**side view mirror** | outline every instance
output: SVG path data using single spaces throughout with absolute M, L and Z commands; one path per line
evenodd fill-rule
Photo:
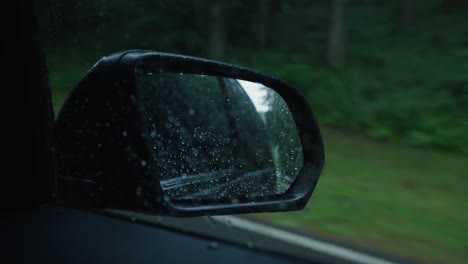
M 276 78 L 245 68 L 205 59 L 151 51 L 131 50 L 104 57 L 93 66 L 73 90 L 59 114 L 54 131 L 57 168 L 54 189 L 60 202 L 86 207 L 121 209 L 172 216 L 189 216 L 299 210 L 305 206 L 316 185 L 324 163 L 324 150 L 319 128 L 311 110 L 303 96 L 291 86 Z

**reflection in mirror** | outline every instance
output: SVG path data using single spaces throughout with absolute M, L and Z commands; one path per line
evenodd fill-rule
M 153 72 L 137 67 L 136 72 L 137 88 L 143 101 L 146 126 L 152 142 L 153 173 L 159 176 L 161 188 L 169 197 L 180 200 L 258 197 L 280 194 L 284 193 L 293 183 L 303 165 L 303 151 L 293 118 L 284 100 L 272 89 L 258 83 L 220 77 L 190 74 L 167 73 Z

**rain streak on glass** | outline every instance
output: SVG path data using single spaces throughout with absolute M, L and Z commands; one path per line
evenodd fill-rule
M 303 165 L 303 151 L 293 118 L 284 100 L 273 90 L 258 83 L 206 75 L 171 73 L 163 73 L 157 70 L 152 71 L 143 68 L 135 70 L 137 85 L 144 104 L 147 130 L 153 145 L 152 161 L 144 161 L 153 163 L 154 173 L 159 175 L 161 187 L 169 197 L 183 200 L 246 197 L 261 197 L 284 193 L 295 180 Z

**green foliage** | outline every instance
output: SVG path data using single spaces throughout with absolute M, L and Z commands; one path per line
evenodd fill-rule
M 466 118 L 468 114 L 468 76 L 458 79 L 436 79 L 436 77 L 445 74 L 443 69 L 431 80 L 423 77 L 419 79 L 419 71 L 408 77 L 406 72 L 395 70 L 398 66 L 392 65 L 393 61 L 388 61 L 386 66 L 379 68 L 370 68 L 364 70 L 358 66 L 352 66 L 340 69 L 331 69 L 311 66 L 307 64 L 283 64 L 280 69 L 269 71 L 288 80 L 303 91 L 311 103 L 318 118 L 321 123 L 347 130 L 364 132 L 373 138 L 398 141 L 417 146 L 431 146 L 463 152 L 468 152 L 468 124 Z M 437 65 L 437 57 L 432 64 L 422 67 L 418 71 L 432 70 L 433 65 Z M 468 71 L 468 67 L 456 71 Z
M 251 67 L 278 76 L 296 86 L 308 99 L 324 132 L 327 165 L 314 197 L 305 210 L 295 214 L 278 214 L 267 216 L 270 221 L 292 224 L 297 228 L 333 234 L 345 239 L 409 256 L 419 256 L 424 262 L 445 263 L 466 263 L 466 209 L 466 157 L 399 146 L 406 145 L 468 153 L 468 39 L 467 0 L 438 0 L 416 1 L 414 25 L 404 26 L 398 23 L 400 1 L 363 0 L 347 1 L 344 12 L 346 63 L 338 68 L 327 68 L 324 55 L 329 23 L 329 1 L 292 0 L 271 2 L 267 46 L 261 50 L 257 42 L 258 7 L 256 1 L 236 0 L 225 4 L 226 61 Z M 189 1 L 185 0 L 143 1 L 106 0 L 73 2 L 67 1 L 41 0 L 42 30 L 46 35 L 49 75 L 56 114 L 67 94 L 86 71 L 100 58 L 116 51 L 136 48 L 172 52 L 205 57 L 209 44 L 210 28 L 209 7 L 214 0 Z M 368 141 L 350 134 L 356 134 L 400 144 L 383 144 Z M 328 127 L 336 127 L 346 135 L 336 133 Z M 276 135 L 276 142 L 284 138 Z M 209 111 L 213 116 L 220 111 Z
M 307 96 L 321 123 L 345 130 L 364 133 L 375 139 L 396 141 L 417 146 L 428 146 L 468 153 L 468 33 L 463 9 L 465 5 L 458 1 L 427 1 L 417 5 L 417 21 L 413 27 L 403 27 L 397 23 L 398 5 L 392 2 L 370 1 L 356 3 L 350 2 L 346 5 L 345 18 L 347 61 L 341 68 L 332 69 L 325 66 L 323 54 L 327 35 L 329 6 L 327 1 L 284 1 L 272 4 L 269 24 L 269 41 L 266 50 L 259 50 L 256 41 L 257 10 L 243 0 L 237 0 L 226 5 L 226 18 L 228 61 L 235 63 L 250 66 L 282 77 L 296 86 Z M 208 45 L 209 26 L 211 22 L 207 15 L 210 0 L 201 1 L 194 3 L 182 0 L 149 2 L 143 5 L 123 1 L 111 2 L 103 0 L 92 2 L 66 3 L 45 0 L 43 7 L 48 16 L 41 24 L 47 28 L 49 45 L 53 47 L 49 59 L 51 70 L 51 83 L 63 91 L 71 88 L 86 69 L 78 70 L 79 65 L 90 66 L 99 57 L 120 49 L 138 48 L 158 50 L 204 56 Z M 64 59 L 61 54 L 69 47 L 81 47 L 69 53 L 69 59 Z
M 321 123 L 345 130 L 364 133 L 375 139 L 395 141 L 406 144 L 423 147 L 432 147 L 468 153 L 468 45 L 468 32 L 464 26 L 466 20 L 462 12 L 452 11 L 449 15 L 441 11 L 438 1 L 428 1 L 423 5 L 419 4 L 417 25 L 409 28 L 401 28 L 394 20 L 395 7 L 391 5 L 362 4 L 353 6 L 349 4 L 346 11 L 347 15 L 348 56 L 346 65 L 334 69 L 326 67 L 321 63 L 322 48 L 326 33 L 326 28 L 321 29 L 311 26 L 315 23 L 299 18 L 303 23 L 283 23 L 278 26 L 281 35 L 281 27 L 290 26 L 289 30 L 295 34 L 300 33 L 299 39 L 308 40 L 309 47 L 280 52 L 276 48 L 261 52 L 248 50 L 233 50 L 232 62 L 245 64 L 284 78 L 296 86 L 306 95 Z M 309 5 L 310 9 L 290 10 L 291 16 L 296 14 L 300 17 L 309 11 L 313 13 L 325 8 Z M 288 49 L 301 44 L 295 44 L 296 40 L 292 37 L 288 39 Z M 319 16 L 310 20 L 323 22 L 323 17 Z M 313 31 L 309 32 L 308 27 L 312 27 Z

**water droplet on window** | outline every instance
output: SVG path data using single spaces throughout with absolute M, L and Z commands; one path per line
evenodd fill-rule
M 131 221 L 136 221 L 137 218 L 136 217 L 133 213 L 130 217 Z
M 127 131 L 123 131 L 122 134 L 125 138 L 128 134 Z
M 189 108 L 188 113 L 190 116 L 194 116 L 195 114 L 195 110 L 194 109 L 190 109 Z
M 219 243 L 215 241 L 214 241 L 210 242 L 210 243 L 208 247 L 210 249 L 218 249 L 219 247 Z
M 148 163 L 144 160 L 143 161 L 142 159 L 141 164 L 144 168 L 147 164 Z

